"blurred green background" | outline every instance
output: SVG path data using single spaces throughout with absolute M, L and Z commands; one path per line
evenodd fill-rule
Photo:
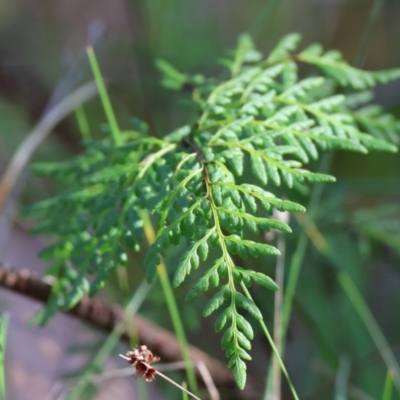
M 146 121 L 152 134 L 161 136 L 193 119 L 192 110 L 185 105 L 185 93 L 170 92 L 159 86 L 160 75 L 153 62 L 158 58 L 164 59 L 182 71 L 220 77 L 222 69 L 216 61 L 234 46 L 240 33 L 250 32 L 265 55 L 285 33 L 301 32 L 304 46 L 316 41 L 342 52 L 347 60 L 370 70 L 400 67 L 400 1 L 336 0 L 77 0 L 0 0 L 0 172 L 4 170 L 19 145 L 49 108 L 51 101 L 58 101 L 82 83 L 92 78 L 84 52 L 88 44 L 94 45 L 121 128 L 129 128 L 133 115 Z M 350 382 L 357 388 L 348 399 L 381 399 L 387 370 L 366 328 L 336 281 L 336 268 L 344 268 L 353 277 L 396 355 L 400 356 L 400 272 L 399 263 L 400 241 L 400 158 L 398 154 L 377 153 L 365 156 L 338 151 L 329 164 L 330 172 L 338 178 L 338 182 L 325 187 L 313 212 L 314 222 L 338 258 L 333 266 L 310 244 L 306 250 L 288 339 L 286 363 L 302 399 L 335 399 L 335 379 L 345 359 L 350 361 Z M 71 114 L 57 126 L 35 156 L 35 160 L 48 161 L 67 159 L 81 151 L 80 136 L 75 114 Z M 198 319 L 205 301 L 200 299 L 181 306 L 191 342 L 224 360 L 212 322 Z M 270 353 L 267 343 L 260 338 L 254 342 L 254 360 L 249 367 L 249 374 L 263 386 Z M 30 176 L 23 186 L 21 203 L 26 204 L 53 194 L 55 189 L 51 183 Z M 163 326 L 171 328 L 168 312 L 160 312 L 165 305 L 159 291 L 153 290 L 144 304 L 143 313 Z M 400 117 L 400 81 L 377 88 L 377 102 Z M 83 106 L 94 136 L 105 119 L 100 103 L 96 97 Z M 294 220 L 295 233 L 288 238 L 286 264 L 289 265 L 302 230 Z M 256 292 L 264 315 L 272 320 L 272 296 Z M 138 285 L 144 272 L 132 265 L 130 280 L 133 288 Z M 111 291 L 110 298 L 121 302 L 120 294 Z M 188 287 L 177 290 L 177 298 L 182 298 Z M 269 268 L 273 274 L 273 263 Z

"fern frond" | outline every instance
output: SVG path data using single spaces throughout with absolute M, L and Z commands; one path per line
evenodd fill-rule
M 71 308 L 84 293 L 95 294 L 116 266 L 127 263 L 127 249 L 138 250 L 141 243 L 143 222 L 140 217 L 143 209 L 152 213 L 158 224 L 156 241 L 149 249 L 144 261 L 148 279 L 152 280 L 161 257 L 167 257 L 172 246 L 185 247 L 174 273 L 173 286 L 181 285 L 194 269 L 202 268 L 201 276 L 187 295 L 187 300 L 214 287 L 216 292 L 204 309 L 204 316 L 220 311 L 215 325 L 217 332 L 225 329 L 221 342 L 240 388 L 246 384 L 246 363 L 254 334 L 245 313 L 261 321 L 261 312 L 254 302 L 243 294 L 240 288 L 254 283 L 270 290 L 278 290 L 273 280 L 261 272 L 242 268 L 238 263 L 240 259 L 280 255 L 274 246 L 265 243 L 259 232 L 273 229 L 291 233 L 290 226 L 272 217 L 272 211 L 306 212 L 302 205 L 276 197 L 273 193 L 274 186 L 303 187 L 309 182 L 333 182 L 334 177 L 309 171 L 303 167 L 312 159 L 317 159 L 323 150 L 342 149 L 365 153 L 371 150 L 396 151 L 400 126 L 397 120 L 376 106 L 354 109 L 370 100 L 370 93 L 336 94 L 336 85 L 342 85 L 359 90 L 373 87 L 376 83 L 400 77 L 399 69 L 381 73 L 361 71 L 348 65 L 338 52 L 324 52 L 320 46 L 312 45 L 299 54 L 293 54 L 301 37 L 295 34 L 285 37 L 263 62 L 249 35 L 240 36 L 238 49 L 224 62 L 232 76 L 223 82 L 182 74 L 164 61 L 158 61 L 157 65 L 164 75 L 164 85 L 174 90 L 182 89 L 185 84 L 193 85 L 198 93 L 195 97 L 200 116 L 193 124 L 184 126 L 160 139 L 153 138 L 142 132 L 139 137 L 122 133 L 123 142 L 119 147 L 109 138 L 88 143 L 83 155 L 66 164 L 36 165 L 36 172 L 53 177 L 64 184 L 63 194 L 35 205 L 26 211 L 41 219 L 35 230 L 57 236 L 57 242 L 42 252 L 42 257 L 55 260 L 49 273 L 57 279 L 50 302 L 41 321 L 45 321 L 59 308 Z M 322 76 L 300 77 L 297 62 L 304 62 L 320 69 Z M 203 271 L 206 260 L 211 266 Z M 94 275 L 92 282 L 87 279 L 88 275 Z

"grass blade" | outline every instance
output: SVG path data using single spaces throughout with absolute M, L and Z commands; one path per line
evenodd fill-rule
M 348 273 L 340 272 L 338 278 L 339 282 L 352 304 L 363 321 L 372 338 L 389 370 L 393 372 L 393 380 L 399 395 L 400 393 L 400 367 L 387 341 L 374 318 L 365 302 L 351 278 Z
M 382 397 L 382 400 L 391 400 L 392 396 L 393 382 L 393 377 L 391 372 L 390 369 L 387 373 L 385 381 L 384 389 Z
M 177 338 L 179 342 L 182 354 L 182 357 L 185 363 L 185 367 L 189 386 L 194 393 L 198 393 L 197 381 L 190 357 L 189 352 L 188 344 L 182 322 L 172 288 L 164 262 L 161 260 L 160 264 L 157 267 L 157 271 L 162 287 Z M 147 213 L 142 213 L 141 217 L 144 222 L 144 230 L 147 242 L 150 246 L 154 242 L 156 238 L 154 229 Z
M 89 46 L 87 49 L 87 52 L 93 75 L 97 85 L 101 100 L 111 131 L 114 141 L 117 146 L 121 144 L 122 140 L 119 127 L 112 107 L 104 81 L 102 77 L 101 71 L 94 52 L 93 48 Z

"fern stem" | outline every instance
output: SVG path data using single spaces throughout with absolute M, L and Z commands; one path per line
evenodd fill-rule
M 104 82 L 99 65 L 96 58 L 93 48 L 90 45 L 87 49 L 87 53 L 94 77 L 97 85 L 104 111 L 106 115 L 111 131 L 114 141 L 115 145 L 118 146 L 122 144 L 122 139 L 121 134 L 106 88 Z
M 270 345 L 284 375 L 287 381 L 288 385 L 295 400 L 299 400 L 299 398 L 291 380 L 285 366 L 272 338 L 264 321 L 260 320 L 259 322 L 264 333 Z M 245 294 L 250 300 L 254 302 L 252 297 L 245 284 L 241 282 L 242 289 Z
M 182 357 L 185 363 L 185 368 L 189 386 L 194 393 L 198 392 L 197 381 L 190 357 L 189 352 L 188 344 L 182 322 L 177 304 L 173 292 L 165 264 L 162 259 L 157 267 L 157 271 L 162 287 L 168 308 L 172 321 L 177 338 L 179 342 L 182 354 Z M 144 223 L 144 230 L 147 242 L 150 245 L 155 242 L 156 238 L 155 232 L 151 222 L 147 213 L 143 212 L 141 216 Z

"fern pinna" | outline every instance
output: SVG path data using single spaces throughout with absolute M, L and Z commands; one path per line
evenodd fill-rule
M 400 70 L 366 72 L 349 66 L 337 51 L 324 52 L 320 45 L 312 45 L 295 54 L 299 34 L 285 36 L 266 59 L 262 58 L 248 35 L 241 35 L 237 49 L 221 61 L 231 76 L 220 82 L 200 76 L 188 76 L 177 71 L 164 61 L 158 61 L 158 66 L 163 73 L 164 86 L 174 89 L 192 87 L 192 99 L 199 111 L 199 118 L 160 139 L 148 134 L 143 123 L 136 130 L 122 131 L 115 127 L 101 140 L 85 141 L 85 152 L 75 159 L 63 164 L 36 164 L 35 169 L 37 173 L 55 178 L 63 183 L 66 191 L 55 197 L 31 206 L 26 212 L 41 218 L 34 231 L 56 235 L 57 241 L 41 252 L 42 257 L 54 260 L 48 274 L 55 277 L 52 296 L 40 318 L 43 323 L 58 309 L 66 309 L 75 305 L 84 293 L 95 294 L 105 283 L 110 272 L 117 266 L 127 262 L 127 249 L 139 249 L 143 231 L 142 212 L 149 211 L 158 223 L 156 242 L 149 248 L 144 261 L 149 281 L 153 280 L 160 257 L 166 257 L 170 248 L 181 243 L 187 248 L 174 272 L 173 285 L 178 287 L 191 272 L 212 255 L 212 261 L 187 296 L 188 300 L 213 286 L 216 292 L 204 309 L 204 316 L 219 311 L 215 327 L 216 331 L 224 331 L 221 342 L 240 388 L 246 384 L 246 363 L 254 334 L 246 315 L 263 320 L 260 310 L 247 294 L 245 287 L 254 283 L 270 290 L 279 290 L 272 279 L 261 272 L 245 269 L 238 265 L 238 259 L 263 255 L 279 255 L 277 248 L 265 243 L 259 231 L 279 230 L 286 233 L 292 231 L 287 224 L 271 217 L 274 209 L 293 212 L 305 212 L 304 206 L 276 197 L 272 192 L 274 186 L 284 185 L 301 189 L 308 182 L 324 182 L 335 181 L 332 176 L 307 171 L 302 165 L 318 158 L 322 150 L 343 149 L 366 153 L 369 149 L 395 152 L 400 125 L 394 118 L 370 102 L 372 95 L 368 90 L 379 83 L 400 77 Z M 301 78 L 298 72 L 298 63 L 309 64 L 309 75 Z

